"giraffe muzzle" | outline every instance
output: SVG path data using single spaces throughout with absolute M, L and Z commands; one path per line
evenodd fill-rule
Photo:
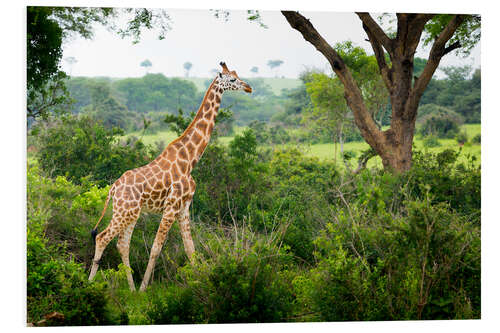
M 252 93 L 252 89 L 249 85 L 245 85 L 244 90 L 244 91 L 248 93 Z

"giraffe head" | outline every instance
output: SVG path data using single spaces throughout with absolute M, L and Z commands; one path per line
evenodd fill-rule
M 245 82 L 240 79 L 235 71 L 229 71 L 225 63 L 221 61 L 220 65 L 222 66 L 222 72 L 217 74 L 217 83 L 224 91 L 229 90 L 242 90 L 248 93 L 252 93 L 252 88 Z

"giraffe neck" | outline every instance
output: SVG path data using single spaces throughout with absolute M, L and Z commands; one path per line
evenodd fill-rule
M 193 120 L 183 133 L 182 135 L 171 143 L 164 151 L 168 150 L 169 146 L 181 144 L 186 148 L 187 154 L 187 160 L 190 166 L 189 171 L 194 167 L 201 157 L 210 139 L 215 124 L 215 120 L 221 101 L 223 90 L 218 84 L 216 78 L 210 85 L 205 94 L 201 104 Z

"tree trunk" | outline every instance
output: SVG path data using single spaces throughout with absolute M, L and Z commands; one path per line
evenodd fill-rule
M 454 43 L 446 48 L 446 44 L 463 21 L 465 15 L 454 15 L 448 24 L 439 35 L 432 46 L 426 66 L 419 78 L 413 78 L 413 61 L 415 52 L 426 23 L 432 18 L 433 14 L 397 14 L 397 34 L 395 38 L 390 39 L 368 13 L 357 13 L 362 22 L 372 47 L 385 85 L 389 92 L 392 108 L 392 117 L 390 129 L 383 131 L 378 127 L 373 117 L 367 109 L 360 90 L 339 54 L 328 44 L 313 26 L 310 21 L 297 12 L 281 11 L 291 26 L 299 31 L 306 40 L 325 56 L 344 86 L 345 97 L 347 104 L 353 113 L 355 123 L 365 140 L 376 152 L 382 159 L 384 169 L 394 172 L 404 172 L 410 169 L 412 161 L 412 146 L 415 128 L 415 123 L 419 101 L 424 91 L 441 60 L 444 55 L 459 47 L 460 43 Z M 386 58 L 386 52 L 390 55 L 391 64 L 387 64 Z

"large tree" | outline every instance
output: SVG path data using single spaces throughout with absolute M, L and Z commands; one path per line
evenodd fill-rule
M 368 13 L 357 13 L 374 52 L 382 79 L 390 97 L 392 112 L 390 128 L 386 130 L 379 128 L 371 115 L 362 92 L 343 58 L 321 35 L 314 27 L 310 21 L 298 12 L 282 11 L 290 26 L 300 32 L 304 38 L 323 54 L 344 86 L 344 94 L 347 104 L 353 113 L 355 122 L 365 140 L 381 158 L 385 169 L 401 173 L 410 169 L 412 160 L 412 146 L 415 129 L 415 123 L 419 101 L 441 60 L 447 53 L 460 49 L 467 53 L 480 38 L 480 15 L 452 15 L 410 14 L 402 13 L 396 14 L 397 24 L 395 34 L 388 34 L 382 28 Z M 432 44 L 427 62 L 419 77 L 414 76 L 414 55 L 422 38 L 425 44 Z

